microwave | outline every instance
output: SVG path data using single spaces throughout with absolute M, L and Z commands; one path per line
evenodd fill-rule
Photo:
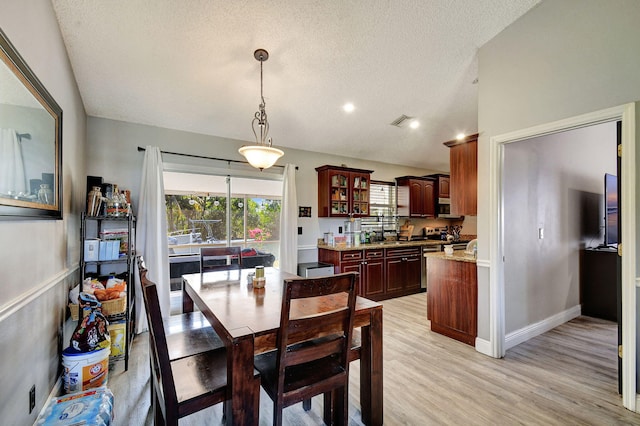
M 449 198 L 438 198 L 438 202 L 436 212 L 437 218 L 448 218 L 455 219 L 462 217 L 458 215 L 452 215 L 450 210 L 451 206 L 451 202 Z

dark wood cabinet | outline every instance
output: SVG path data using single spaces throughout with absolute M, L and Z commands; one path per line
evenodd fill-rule
M 381 249 L 373 249 L 369 250 L 365 250 L 365 261 L 363 266 L 364 270 L 363 277 L 364 277 L 363 290 L 362 294 L 365 298 L 376 299 L 374 298 L 384 297 L 386 288 L 385 283 L 385 268 L 384 251 Z
M 616 322 L 618 321 L 618 276 L 617 267 L 618 257 L 617 250 L 613 249 L 587 249 L 580 251 L 580 293 L 581 313 L 584 315 Z
M 375 301 L 416 293 L 420 291 L 421 268 L 421 246 L 412 247 L 385 249 L 380 248 L 376 249 L 338 251 L 319 247 L 318 252 L 318 261 L 333 264 L 336 273 L 349 272 L 354 271 L 359 273 L 359 295 Z
M 450 177 L 448 176 L 440 176 L 437 181 L 438 183 L 438 197 L 441 198 L 450 198 Z
M 428 316 L 431 323 L 431 330 L 474 346 L 477 335 L 477 269 L 475 263 L 435 258 L 428 258 L 427 273 L 428 290 L 427 295 L 428 300 L 427 304 Z
M 422 177 L 400 177 L 396 178 L 397 188 L 397 205 L 398 215 L 404 217 L 410 217 L 431 218 L 435 217 L 436 193 L 435 188 L 436 182 L 434 178 Z
M 451 214 L 456 215 L 477 215 L 477 144 L 478 134 L 474 134 L 460 141 L 456 140 L 445 142 L 446 146 L 450 147 L 450 186 Z
M 369 216 L 370 180 L 371 170 L 355 169 L 327 165 L 316 168 L 318 176 L 318 217 L 358 217 Z
M 421 265 L 421 254 L 422 252 L 420 247 L 407 247 L 405 248 L 396 248 L 386 249 L 386 259 L 385 263 L 386 273 L 386 291 L 388 296 L 395 297 L 416 293 L 420 291 Z
M 435 198 L 450 198 L 450 175 L 446 174 L 432 174 L 424 177 L 434 178 L 436 182 L 436 187 L 435 185 L 436 191 Z

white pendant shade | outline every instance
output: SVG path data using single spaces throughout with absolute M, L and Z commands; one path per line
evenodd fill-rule
M 266 169 L 274 165 L 277 160 L 285 153 L 282 150 L 264 145 L 251 145 L 249 146 L 244 146 L 239 149 L 239 153 L 243 155 L 252 166 L 261 170 Z

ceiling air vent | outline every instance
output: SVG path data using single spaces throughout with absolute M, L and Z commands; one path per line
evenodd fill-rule
M 410 120 L 414 117 L 410 117 L 403 114 L 404 115 L 402 115 L 390 123 L 392 125 L 398 127 L 402 127 L 407 120 Z

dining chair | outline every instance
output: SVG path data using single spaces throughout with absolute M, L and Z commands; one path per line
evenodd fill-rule
M 169 361 L 173 361 L 210 351 L 217 351 L 225 348 L 224 344 L 217 334 L 200 311 L 194 311 L 181 314 L 171 315 L 165 319 L 163 317 L 163 326 L 167 343 Z M 138 256 L 137 261 L 138 271 L 141 285 L 147 278 L 147 271 L 143 256 Z M 156 392 L 152 377 L 150 389 L 150 400 L 153 407 Z M 153 372 L 153 362 L 152 358 L 153 350 L 151 347 L 152 343 L 150 338 L 150 371 Z
M 274 403 L 273 425 L 282 425 L 282 409 L 299 402 L 304 402 L 317 395 L 324 394 L 324 419 L 327 424 L 348 424 L 348 390 L 349 366 L 356 295 L 355 285 L 357 274 L 352 272 L 324 277 L 292 279 L 284 280 L 280 325 L 277 337 L 276 350 L 257 355 L 254 359 L 255 368 L 260 372 L 262 386 Z
M 202 272 L 219 270 L 242 269 L 242 262 L 241 247 L 204 247 L 200 249 L 200 271 Z
M 227 385 L 227 362 L 226 351 L 224 347 L 177 359 L 171 361 L 161 312 L 156 284 L 148 280 L 145 275 L 142 279 L 142 287 L 149 328 L 151 356 L 151 382 L 154 397 L 153 401 L 154 425 L 172 425 L 177 426 L 179 419 L 224 401 L 231 397 L 231 391 Z M 260 376 L 255 372 L 253 385 L 258 386 Z

